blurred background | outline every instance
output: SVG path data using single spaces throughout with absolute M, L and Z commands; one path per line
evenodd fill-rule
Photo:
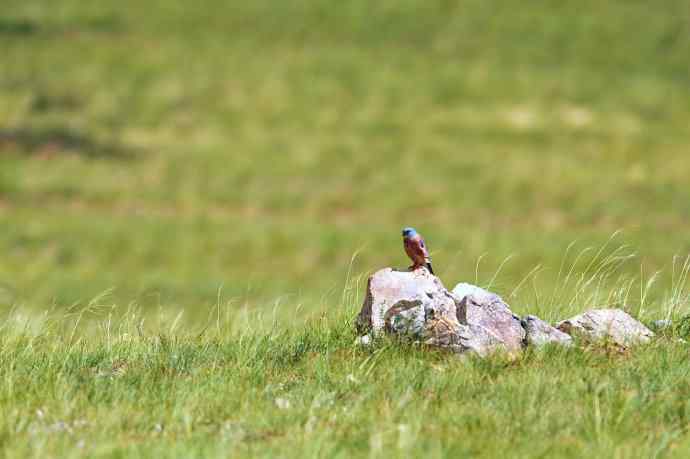
M 37 312 L 97 301 L 151 311 L 185 311 L 184 321 L 203 321 L 216 304 L 251 311 L 276 311 L 290 324 L 342 305 L 344 292 L 359 302 L 364 285 L 346 284 L 384 266 L 408 266 L 399 237 L 402 226 L 414 226 L 427 238 L 438 273 L 449 288 L 459 281 L 477 282 L 507 296 L 517 313 L 540 311 L 549 319 L 555 291 L 572 300 L 577 282 L 564 281 L 562 266 L 594 275 L 608 255 L 612 270 L 598 283 L 606 293 L 628 288 L 633 304 L 649 278 L 661 270 L 653 300 L 678 284 L 679 267 L 690 248 L 690 4 L 685 0 L 666 0 L 663 5 L 641 0 L 536 0 L 526 3 L 513 0 L 254 1 L 104 0 L 3 0 L 0 15 L 0 306 Z M 613 301 L 605 292 L 598 302 Z

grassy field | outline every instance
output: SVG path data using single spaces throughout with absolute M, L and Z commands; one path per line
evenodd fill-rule
M 550 351 L 510 361 L 463 362 L 386 342 L 379 350 L 357 350 L 349 321 L 360 305 L 365 275 L 383 266 L 406 266 L 399 229 L 412 224 L 427 237 L 438 273 L 449 288 L 459 281 L 475 282 L 502 294 L 518 314 L 535 313 L 553 321 L 592 306 L 621 305 L 644 321 L 690 314 L 684 260 L 690 252 L 690 5 L 684 0 L 667 0 L 662 6 L 640 1 L 403 0 L 334 2 L 317 0 L 235 2 L 4 0 L 0 18 L 0 314 L 0 448 L 6 457 L 95 456 L 257 456 L 444 455 L 497 456 L 507 451 L 523 457 L 687 457 L 688 349 L 670 336 L 639 352 L 621 356 L 595 351 Z
M 60 333 L 60 322 L 51 322 L 37 338 L 3 332 L 0 360 L 2 367 L 0 438 L 5 457 L 369 457 L 688 457 L 690 438 L 687 434 L 690 388 L 687 344 L 664 338 L 641 350 L 629 354 L 557 349 L 528 353 L 517 359 L 462 360 L 389 342 L 371 350 L 353 347 L 354 333 L 343 315 L 312 323 L 298 331 L 286 331 L 278 327 L 269 334 L 230 334 L 223 320 L 201 337 L 166 328 L 157 334 L 140 334 L 135 317 L 114 327 L 103 326 L 103 335 L 89 339 Z

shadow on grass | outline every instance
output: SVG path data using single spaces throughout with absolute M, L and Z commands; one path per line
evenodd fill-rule
M 116 143 L 110 144 L 98 141 L 88 136 L 73 130 L 65 128 L 54 128 L 43 130 L 21 129 L 0 129 L 0 153 L 7 152 L 13 152 L 40 157 L 46 159 L 59 155 L 73 154 L 88 158 L 131 159 L 135 156 L 132 149 Z
M 100 33 L 118 33 L 124 31 L 124 23 L 118 16 L 112 15 L 105 15 L 91 18 L 88 18 L 76 23 L 60 24 L 46 22 L 46 23 L 24 18 L 0 18 L 0 37 L 15 37 L 19 38 L 42 34 L 53 34 L 68 35 L 81 32 Z
M 35 34 L 39 28 L 36 23 L 25 19 L 14 19 L 0 18 L 0 36 L 25 36 Z
M 56 110 L 71 111 L 80 109 L 84 104 L 80 98 L 70 94 L 60 95 L 56 95 L 48 94 L 37 90 L 37 93 L 33 99 L 31 105 L 32 112 L 43 113 Z

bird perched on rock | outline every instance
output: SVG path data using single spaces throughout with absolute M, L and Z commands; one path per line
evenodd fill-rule
M 408 227 L 403 229 L 402 233 L 405 252 L 409 256 L 413 263 L 413 265 L 409 268 L 414 271 L 420 267 L 425 266 L 431 274 L 434 274 L 431 263 L 431 259 L 423 237 L 413 228 Z

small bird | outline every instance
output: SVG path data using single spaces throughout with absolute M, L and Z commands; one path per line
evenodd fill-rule
M 409 256 L 413 263 L 414 264 L 409 268 L 414 271 L 420 267 L 425 266 L 431 274 L 434 274 L 429 253 L 423 238 L 414 228 L 408 227 L 403 229 L 402 233 L 405 252 Z

